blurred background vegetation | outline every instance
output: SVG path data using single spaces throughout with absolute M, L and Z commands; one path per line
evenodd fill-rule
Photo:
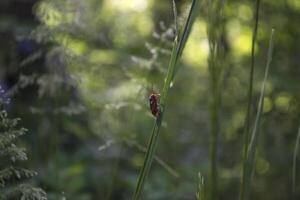
M 33 178 L 34 182 L 46 191 L 49 199 L 96 200 L 105 199 L 130 199 L 134 190 L 153 122 L 153 118 L 148 107 L 148 96 L 152 91 L 161 92 L 174 37 L 172 1 L 143 0 L 0 0 L 0 83 L 11 100 L 6 109 L 10 116 L 22 118 L 21 124 L 30 131 L 21 140 L 29 155 L 28 167 L 38 170 L 39 175 Z M 276 29 L 273 60 L 266 88 L 262 122 L 251 199 L 292 199 L 292 162 L 300 111 L 299 63 L 300 51 L 300 0 L 262 0 L 256 48 L 254 99 L 253 106 L 256 108 L 266 60 L 268 40 L 271 28 Z M 184 200 L 195 199 L 199 172 L 206 176 L 208 170 L 209 140 L 209 100 L 210 96 L 208 66 L 207 61 L 209 50 L 205 17 L 206 8 L 203 3 L 180 61 L 181 68 L 172 88 L 156 155 L 143 195 L 144 199 L 161 200 L 165 199 Z M 250 68 L 251 44 L 254 10 L 254 3 L 249 0 L 229 0 L 225 2 L 222 41 L 225 51 L 220 136 L 218 141 L 219 179 L 218 199 L 238 199 L 242 162 L 244 120 L 246 113 L 248 78 Z M 189 0 L 177 0 L 178 13 L 184 19 L 190 4 Z M 300 199 L 299 184 L 295 190 Z

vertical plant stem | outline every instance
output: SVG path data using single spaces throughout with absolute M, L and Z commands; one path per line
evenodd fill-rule
M 161 120 L 156 120 L 155 124 L 154 124 L 150 140 L 148 146 L 143 166 L 140 172 L 140 176 L 139 177 L 137 186 L 134 194 L 133 199 L 136 200 L 140 199 L 141 192 L 142 192 L 145 181 L 146 178 L 150 170 L 151 165 L 153 160 L 154 155 L 157 144 L 157 140 L 161 124 Z
M 295 145 L 295 147 L 293 155 L 293 161 L 292 178 L 292 190 L 293 200 L 297 199 L 296 198 L 296 182 L 297 170 L 296 172 L 297 166 L 297 159 L 298 151 L 300 140 L 300 125 L 299 127 L 297 137 Z
M 210 146 L 210 159 L 209 178 L 210 182 L 209 189 L 209 199 L 212 199 L 210 200 L 216 199 L 218 186 L 217 185 L 217 143 L 219 128 L 219 110 L 220 100 L 219 96 L 218 91 L 212 93 L 214 93 L 214 98 L 211 107 L 211 127 Z
M 160 127 L 163 119 L 163 115 L 165 110 L 167 97 L 169 92 L 170 86 L 175 76 L 177 70 L 176 65 L 177 67 L 177 62 L 182 52 L 190 32 L 195 18 L 198 11 L 197 9 L 199 4 L 199 0 L 193 0 L 192 3 L 188 18 L 184 27 L 182 34 L 177 33 L 177 35 L 174 41 L 171 57 L 169 63 L 168 70 L 163 90 L 161 96 L 160 105 L 160 109 L 159 114 L 154 124 L 148 146 L 143 165 L 139 176 L 137 185 L 133 196 L 133 200 L 139 200 L 145 183 L 146 178 L 150 170 L 152 162 L 154 157 L 158 139 Z M 174 7 L 175 20 L 176 22 L 176 10 Z
M 200 172 L 198 174 L 198 189 L 196 193 L 196 199 L 199 200 L 205 200 L 205 188 L 204 177 L 202 176 Z
M 249 138 L 250 128 L 250 124 L 252 120 L 252 109 L 253 89 L 254 70 L 255 62 L 255 45 L 257 34 L 258 24 L 259 18 L 259 14 L 260 0 L 256 0 L 255 9 L 255 21 L 253 29 L 252 38 L 251 57 L 251 65 L 249 77 L 248 99 L 247 106 L 247 111 L 245 120 L 244 135 L 244 152 L 243 156 L 245 162 L 246 159 L 247 153 L 248 152 Z
M 209 179 L 209 199 L 212 200 L 216 199 L 217 195 L 217 187 L 218 189 L 217 182 L 217 152 L 218 146 L 217 146 L 219 127 L 219 115 L 221 96 L 220 86 L 221 78 L 219 70 L 217 69 L 216 56 L 217 55 L 212 55 L 212 59 L 210 64 L 211 72 L 211 81 L 212 99 L 210 105 L 211 118 L 210 119 L 211 123 L 210 128 L 211 126 L 210 141 L 210 158 Z
M 222 21 L 223 17 L 223 10 L 224 2 L 220 0 L 215 0 L 213 1 L 208 1 L 208 35 L 210 51 L 208 62 L 210 81 L 211 98 L 210 101 L 210 139 L 209 148 L 210 152 L 209 159 L 208 185 L 208 199 L 213 200 L 217 199 L 218 184 L 217 183 L 218 176 L 217 169 L 217 153 L 218 147 L 217 143 L 220 123 L 220 116 L 219 116 L 221 104 L 221 92 L 223 77 L 223 65 L 220 61 L 222 53 L 224 53 L 222 48 L 221 39 L 223 31 Z
M 249 141 L 250 128 L 250 124 L 252 120 L 252 109 L 253 89 L 254 70 L 255 62 L 255 44 L 257 35 L 259 16 L 260 0 L 256 0 L 255 7 L 255 20 L 252 35 L 251 59 L 251 65 L 249 77 L 248 99 L 247 106 L 246 116 L 244 126 L 244 137 L 243 162 L 244 162 L 243 166 L 246 167 L 247 165 L 247 157 Z M 246 173 L 247 169 L 243 168 L 242 181 L 242 186 L 246 186 L 243 183 L 245 180 Z M 240 199 L 243 200 L 244 192 L 245 188 L 241 187 Z
M 259 101 L 258 108 L 256 115 L 254 126 L 252 132 L 251 139 L 248 150 L 246 158 L 246 160 L 244 163 L 243 170 L 243 174 L 242 187 L 240 197 L 241 200 L 245 200 L 249 199 L 250 190 L 254 171 L 256 149 L 258 141 L 260 121 L 263 109 L 265 86 L 267 79 L 269 71 L 270 64 L 272 59 L 273 45 L 273 39 L 274 31 L 272 28 L 270 39 L 268 50 L 268 55 L 267 62 L 265 70 L 264 77 L 261 89 Z

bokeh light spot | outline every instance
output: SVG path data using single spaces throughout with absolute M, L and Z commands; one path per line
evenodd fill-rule
M 202 71 L 206 71 L 206 62 L 209 52 L 209 46 L 208 41 L 206 37 L 206 23 L 203 21 L 201 21 L 200 20 L 195 22 L 193 29 L 190 36 L 188 40 L 184 51 L 183 52 L 183 58 L 184 62 Z
M 272 101 L 269 97 L 265 97 L 264 100 L 263 112 L 266 113 L 271 111 L 273 107 L 273 105 Z
M 281 93 L 276 97 L 275 102 L 276 107 L 280 109 L 280 110 L 287 111 L 288 111 L 291 99 L 291 96 L 289 94 L 285 93 Z
M 250 7 L 246 5 L 240 5 L 238 9 L 238 14 L 241 19 L 248 21 L 252 19 L 252 11 Z

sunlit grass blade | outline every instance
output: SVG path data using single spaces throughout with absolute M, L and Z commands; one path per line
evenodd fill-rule
M 160 104 L 160 111 L 158 116 L 154 124 L 151 135 L 144 161 L 138 180 L 138 182 L 133 196 L 133 200 L 139 200 L 145 183 L 146 178 L 150 170 L 152 162 L 154 157 L 155 151 L 157 144 L 158 136 L 162 121 L 164 112 L 165 110 L 167 97 L 169 92 L 170 86 L 173 79 L 177 70 L 175 70 L 177 63 L 178 59 L 182 52 L 186 42 L 189 34 L 192 27 L 192 23 L 195 16 L 199 9 L 198 9 L 199 0 L 193 0 L 189 14 L 185 25 L 183 29 L 183 34 L 178 33 L 174 41 L 171 57 L 169 63 L 168 70 L 165 81 L 164 87 L 161 95 Z
M 244 163 L 242 183 L 242 185 L 240 197 L 241 200 L 247 200 L 249 197 L 250 190 L 251 186 L 252 178 L 254 172 L 255 158 L 256 149 L 258 141 L 260 121 L 262 115 L 264 99 L 265 91 L 265 87 L 269 71 L 270 65 L 272 59 L 273 45 L 273 39 L 274 31 L 272 28 L 270 39 L 268 50 L 267 64 L 266 65 L 263 82 L 261 88 L 260 96 L 254 126 L 252 132 L 251 139 L 248 150 L 246 160 Z
M 297 170 L 296 172 L 297 166 L 297 158 L 299 146 L 300 140 L 300 125 L 299 127 L 297 137 L 294 150 L 293 157 L 293 161 L 292 178 L 292 191 L 293 199 L 295 200 L 296 198 L 296 180 Z
M 175 0 L 172 1 L 173 7 L 174 20 L 175 30 L 176 36 L 178 36 L 178 30 L 179 32 L 178 28 L 179 29 L 178 25 L 178 21 L 177 16 L 178 18 L 177 11 Z
M 198 191 L 196 193 L 196 199 L 199 200 L 205 200 L 205 187 L 204 178 L 199 171 L 198 176 Z
M 192 27 L 192 25 L 197 14 L 197 8 L 199 8 L 199 0 L 193 0 L 188 17 L 186 22 L 185 27 L 182 32 L 180 31 L 178 27 L 177 16 L 177 11 L 175 5 L 175 1 L 173 4 L 175 20 L 176 34 L 177 34 L 174 43 L 175 43 L 174 47 L 177 47 L 173 50 L 175 50 L 175 54 L 174 61 L 175 65 L 174 66 L 174 72 L 173 72 L 171 77 L 169 78 L 171 79 L 170 83 L 170 85 L 173 80 L 176 73 L 177 73 L 178 65 L 176 65 L 177 62 L 182 53 L 189 35 Z M 178 46 L 177 44 L 178 42 Z

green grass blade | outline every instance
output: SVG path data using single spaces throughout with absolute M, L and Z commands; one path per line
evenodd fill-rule
M 300 125 L 299 127 L 296 141 L 295 146 L 293 157 L 293 161 L 292 178 L 292 191 L 293 199 L 296 199 L 296 177 L 297 173 L 296 169 L 297 165 L 297 158 L 299 146 L 300 140 Z
M 250 124 L 252 120 L 251 114 L 252 112 L 253 89 L 254 70 L 255 60 L 255 44 L 257 35 L 259 16 L 259 14 L 260 0 L 256 0 L 255 8 L 256 6 L 255 13 L 255 19 L 252 36 L 251 58 L 251 65 L 249 79 L 248 98 L 247 107 L 247 111 L 245 120 L 244 133 L 244 153 L 243 157 L 244 161 L 245 162 L 248 150 L 249 138 L 250 128 Z
M 265 92 L 265 86 L 267 79 L 269 71 L 270 64 L 272 60 L 273 44 L 273 39 L 274 31 L 272 28 L 270 39 L 268 50 L 267 64 L 266 65 L 263 82 L 262 85 L 260 95 L 258 107 L 255 120 L 254 127 L 252 131 L 251 140 L 249 146 L 248 152 L 247 153 L 246 162 L 244 162 L 243 175 L 242 189 L 241 192 L 240 199 L 244 200 L 248 200 L 250 191 L 251 186 L 252 178 L 254 172 L 255 158 L 256 149 L 258 141 L 260 121 L 263 109 L 264 98 Z
M 177 14 L 177 10 L 175 0 L 172 1 L 173 7 L 173 11 L 174 19 L 175 31 L 177 37 L 178 35 L 178 30 L 179 32 L 178 27 L 178 23 Z
M 218 142 L 219 129 L 221 122 L 220 112 L 221 108 L 222 94 L 223 74 L 225 57 L 225 51 L 224 46 L 221 41 L 222 36 L 224 33 L 224 19 L 223 10 L 225 5 L 225 1 L 215 0 L 213 1 L 207 1 L 207 21 L 208 25 L 207 28 L 207 32 L 209 43 L 209 47 L 210 51 L 208 59 L 209 78 L 210 96 L 209 106 L 210 114 L 210 128 L 209 151 L 209 168 L 208 173 L 207 196 L 207 200 L 216 200 L 218 197 L 218 147 L 217 140 Z
M 181 36 L 178 34 L 174 42 L 171 57 L 169 63 L 167 75 L 164 86 L 160 101 L 160 113 L 154 124 L 149 142 L 143 165 L 139 176 L 137 185 L 133 196 L 133 200 L 139 200 L 145 183 L 146 178 L 150 170 L 151 166 L 154 156 L 158 138 L 159 132 L 165 109 L 167 97 L 168 95 L 171 83 L 175 75 L 177 70 L 175 70 L 178 59 L 182 52 L 186 42 L 191 29 L 193 20 L 196 15 L 197 11 L 197 6 L 200 0 L 193 0 L 189 15 L 183 30 L 183 34 Z M 178 37 L 180 38 L 178 43 Z
M 202 176 L 200 172 L 198 174 L 198 191 L 196 193 L 196 200 L 205 200 L 205 188 L 204 177 Z
M 175 178 L 179 178 L 180 174 L 176 171 L 170 166 L 162 159 L 159 156 L 155 155 L 154 156 L 154 160 L 163 168 L 171 175 Z M 140 151 L 146 154 L 147 150 L 148 149 L 140 144 L 135 140 L 124 139 L 125 142 L 128 146 L 136 148 Z
M 177 47 L 174 50 L 176 51 L 174 59 L 175 59 L 174 62 L 177 63 L 178 59 L 181 55 L 185 46 L 186 42 L 191 30 L 192 26 L 193 23 L 197 14 L 197 8 L 199 8 L 199 0 L 193 0 L 188 17 L 186 22 L 185 27 L 182 33 L 182 35 L 180 32 L 178 28 L 177 21 L 177 17 L 175 17 L 177 30 L 176 33 L 177 35 L 175 39 L 176 44 L 178 42 L 177 39 L 180 38 L 178 45 L 174 45 Z M 170 83 L 170 85 L 173 80 L 175 75 L 176 74 L 178 69 L 178 65 L 175 64 L 174 68 L 174 72 L 170 78 L 171 79 Z M 176 9 L 175 7 L 174 11 L 175 15 L 177 13 Z M 174 3 L 173 5 L 175 5 Z
M 246 173 L 247 169 L 244 168 L 247 166 L 247 159 L 249 140 L 250 128 L 250 124 L 252 120 L 251 113 L 252 113 L 253 85 L 254 74 L 255 56 L 255 45 L 257 33 L 259 17 L 259 14 L 260 0 L 256 0 L 255 8 L 255 21 L 252 36 L 251 58 L 251 64 L 249 80 L 248 99 L 247 105 L 247 109 L 244 126 L 244 139 L 243 162 L 244 170 L 243 168 L 242 181 L 242 186 L 240 196 L 240 200 L 244 200 L 245 185 L 244 182 L 245 182 L 244 178 L 246 177 Z

